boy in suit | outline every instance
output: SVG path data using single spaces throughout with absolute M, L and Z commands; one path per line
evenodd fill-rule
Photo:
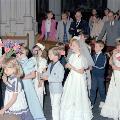
M 104 103 L 106 95 L 105 94 L 105 89 L 104 78 L 106 63 L 107 61 L 106 56 L 103 52 L 102 54 L 102 50 L 104 47 L 104 42 L 100 40 L 96 42 L 95 45 L 95 52 L 92 57 L 94 61 L 95 65 L 93 67 L 91 72 L 92 74 L 92 78 L 91 89 L 90 94 L 91 104 L 94 105 L 95 103 L 96 96 L 97 90 L 98 89 L 100 95 L 101 101 L 99 107 L 103 107 L 102 106 Z
M 46 80 L 48 80 L 49 84 L 49 88 L 51 101 L 52 109 L 52 114 L 53 120 L 60 120 L 60 104 L 62 92 L 62 83 L 64 76 L 64 68 L 62 64 L 61 64 L 59 60 L 60 56 L 60 55 L 59 51 L 57 47 L 54 47 L 50 49 L 48 53 L 49 58 L 52 62 L 48 65 L 48 67 L 46 75 L 44 75 L 43 79 Z

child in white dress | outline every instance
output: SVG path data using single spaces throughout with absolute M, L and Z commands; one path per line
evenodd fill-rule
M 40 78 L 45 71 L 46 71 L 47 65 L 47 60 L 46 60 L 44 55 L 45 47 L 45 46 L 39 43 L 38 42 L 34 48 L 34 50 L 36 50 L 37 51 L 35 55 L 34 55 L 36 60 L 37 66 L 36 67 L 37 71 L 36 69 L 37 73 L 37 75 L 35 76 L 37 76 L 34 82 L 35 86 L 35 89 L 37 93 L 41 106 L 43 107 L 43 103 L 44 93 L 44 83 Z
M 83 34 L 82 31 L 80 36 L 74 36 L 73 38 L 77 39 L 79 41 L 80 49 L 81 52 L 87 60 L 88 68 L 86 69 L 87 77 L 87 86 L 89 95 L 90 97 L 91 83 L 91 75 L 90 71 L 92 67 L 93 65 L 94 67 L 94 63 L 91 55 L 91 49 L 89 45 L 85 42 L 86 38 L 84 34 L 84 32 Z
M 64 86 L 63 93 L 61 101 L 61 107 L 60 116 L 60 120 L 91 120 L 93 116 L 92 115 L 90 100 L 89 101 L 87 87 L 86 74 L 85 69 L 89 68 L 88 67 L 87 61 L 84 56 L 80 53 L 80 49 L 79 42 L 78 40 L 73 38 L 74 39 L 71 39 L 70 43 L 71 48 L 74 53 L 71 55 L 67 64 L 66 67 L 70 69 L 70 72 L 67 78 Z
M 3 80 L 6 85 L 5 98 L 4 103 L 4 107 L 0 110 L 0 114 L 2 114 L 7 113 L 11 115 L 12 114 L 18 115 L 21 119 L 22 120 L 33 120 L 33 118 L 29 110 L 26 100 L 24 92 L 22 88 L 21 82 L 20 82 L 19 78 L 22 74 L 22 72 L 20 66 L 17 62 L 15 58 L 11 58 L 7 60 L 6 61 L 4 67 L 4 71 Z
M 116 48 L 113 52 L 113 54 L 110 60 L 110 64 L 112 67 L 113 71 L 110 83 L 108 90 L 106 99 L 101 111 L 101 115 L 105 117 L 112 118 L 115 120 L 116 120 L 120 119 L 120 91 L 119 93 L 120 89 L 120 41 L 118 41 L 117 44 Z

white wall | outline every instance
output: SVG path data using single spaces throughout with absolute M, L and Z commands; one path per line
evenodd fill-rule
M 108 0 L 107 7 L 113 11 L 115 12 L 120 9 L 120 0 Z
M 29 37 L 30 41 L 30 46 L 29 46 L 31 49 L 34 44 L 35 33 L 37 32 L 36 30 L 37 26 L 36 19 L 36 0 L 0 0 L 0 35 L 2 36 L 10 34 L 19 35 L 26 35 L 26 33 L 29 33 L 30 39 Z

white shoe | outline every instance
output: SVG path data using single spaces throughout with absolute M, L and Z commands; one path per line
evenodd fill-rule
M 104 104 L 104 102 L 100 102 L 99 108 L 102 108 Z

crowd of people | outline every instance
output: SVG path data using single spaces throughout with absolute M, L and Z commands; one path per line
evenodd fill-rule
M 105 15 L 101 21 L 100 16 L 99 18 L 97 11 L 93 9 L 89 22 L 82 19 L 82 15 L 80 10 L 77 10 L 75 14 L 75 22 L 71 19 L 68 12 L 62 12 L 62 20 L 58 22 L 57 29 L 56 28 L 56 22 L 53 18 L 52 20 L 53 14 L 50 10 L 47 14 L 47 19 L 42 21 L 40 40 L 53 41 L 57 41 L 58 43 L 47 51 L 44 45 L 40 43 L 38 43 L 33 47 L 32 52 L 32 56 L 29 56 L 29 50 L 22 44 L 19 45 L 19 51 L 7 58 L 5 52 L 0 59 L 0 66 L 4 69 L 2 79 L 6 86 L 4 98 L 4 105 L 0 111 L 0 115 L 9 114 L 14 114 L 18 116 L 21 120 L 46 120 L 43 112 L 45 88 L 44 84 L 47 80 L 49 84 L 49 88 L 52 110 L 52 120 L 92 120 L 93 116 L 92 109 L 95 105 L 97 94 L 97 88 L 100 96 L 100 104 L 101 112 L 100 114 L 104 117 L 112 118 L 116 120 L 120 119 L 120 102 L 119 100 L 120 96 L 119 92 L 120 84 L 119 78 L 120 74 L 120 22 L 120 10 L 117 15 L 108 9 L 105 10 Z M 110 83 L 107 94 L 105 88 L 106 72 L 108 69 L 107 63 L 111 66 L 113 70 Z M 94 40 L 94 48 L 92 51 L 90 44 L 87 43 L 86 40 L 90 35 Z M 65 44 L 69 44 L 69 48 L 66 52 L 65 48 Z M 110 51 L 112 51 L 112 55 L 109 56 L 105 53 Z M 107 46 L 107 51 L 103 52 L 105 45 Z

